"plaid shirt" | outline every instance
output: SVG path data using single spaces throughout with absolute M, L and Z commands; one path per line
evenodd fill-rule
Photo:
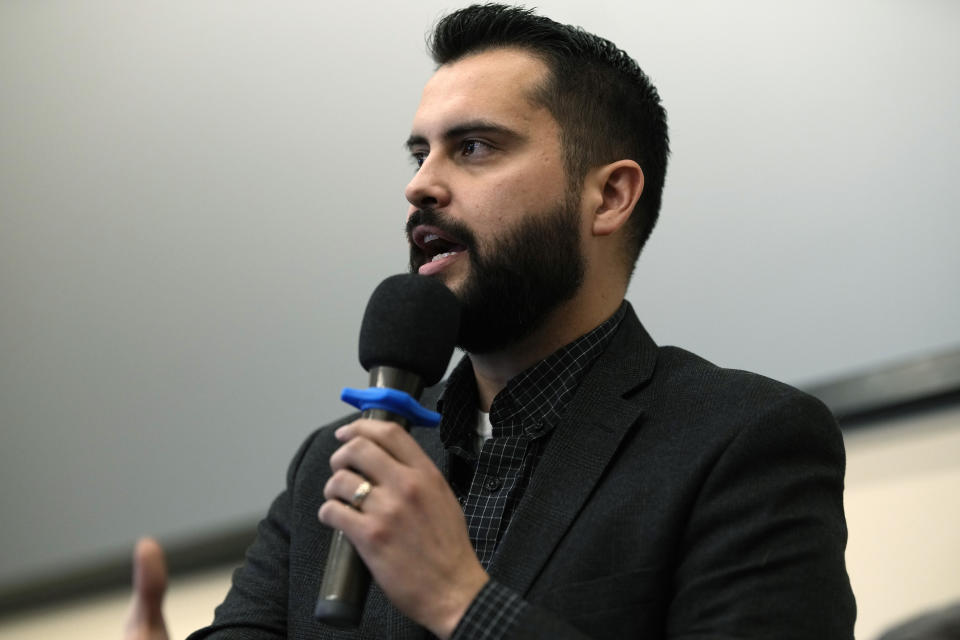
M 620 308 L 602 324 L 512 379 L 493 401 L 490 413 L 493 435 L 483 444 L 478 456 L 473 447 L 479 400 L 469 355 L 463 358 L 452 373 L 437 406 L 443 416 L 440 426 L 440 437 L 450 455 L 450 483 L 464 510 L 471 542 L 482 565 L 488 567 L 527 486 L 554 427 L 589 367 L 607 346 L 625 313 L 626 305 L 621 303 Z M 453 638 L 493 638 L 506 634 L 527 605 L 517 593 L 491 580 L 478 594 L 453 634 Z

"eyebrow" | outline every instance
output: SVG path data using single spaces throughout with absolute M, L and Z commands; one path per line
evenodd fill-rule
M 447 141 L 461 138 L 473 134 L 495 134 L 507 138 L 520 139 L 524 138 L 520 133 L 501 124 L 485 120 L 472 120 L 454 126 L 443 132 L 442 139 Z M 418 134 L 411 134 L 404 144 L 409 151 L 418 146 L 429 146 L 428 142 L 426 137 Z

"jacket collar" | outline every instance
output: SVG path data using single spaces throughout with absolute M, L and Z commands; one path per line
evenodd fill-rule
M 626 435 L 642 414 L 645 403 L 644 394 L 633 393 L 650 379 L 656 362 L 657 347 L 640 323 L 632 309 L 628 308 L 620 327 L 605 351 L 587 373 L 552 435 L 528 487 L 499 546 L 489 570 L 492 577 L 522 594 L 526 593 L 575 519 Z
M 522 594 L 526 593 L 575 519 L 626 435 L 639 420 L 648 401 L 645 395 L 636 392 L 650 380 L 656 364 L 657 346 L 638 320 L 629 304 L 625 316 L 610 343 L 583 378 L 579 388 L 560 419 L 488 570 L 492 577 Z M 445 475 L 449 475 L 448 456 L 435 428 L 414 427 L 412 434 Z M 424 391 L 422 403 L 426 406 L 434 406 L 441 391 L 440 385 Z

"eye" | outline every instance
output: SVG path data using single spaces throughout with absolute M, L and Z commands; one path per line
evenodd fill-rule
M 480 140 L 474 139 L 465 139 L 461 144 L 461 153 L 465 156 L 470 156 L 478 154 L 482 154 L 490 150 L 490 145 Z
M 422 166 L 426 159 L 428 154 L 426 151 L 412 151 L 411 154 L 411 159 L 415 166 L 417 170 Z

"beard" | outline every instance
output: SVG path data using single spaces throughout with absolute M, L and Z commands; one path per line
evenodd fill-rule
M 529 336 L 542 326 L 548 315 L 576 294 L 583 282 L 586 261 L 581 251 L 578 208 L 572 198 L 568 197 L 556 209 L 545 214 L 525 216 L 514 228 L 500 231 L 498 242 L 489 241 L 481 252 L 474 233 L 462 222 L 451 220 L 430 208 L 414 211 L 407 223 L 408 238 L 416 225 L 429 224 L 453 236 L 467 249 L 471 268 L 458 295 L 462 306 L 461 323 L 457 346 L 469 353 L 482 354 L 494 352 L 510 346 Z M 411 241 L 410 268 L 415 273 L 426 260 L 424 252 Z

